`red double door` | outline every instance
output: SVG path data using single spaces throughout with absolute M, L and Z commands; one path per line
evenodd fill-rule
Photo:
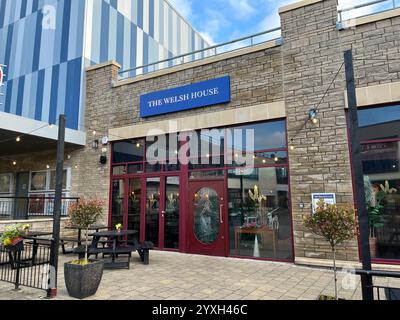
M 137 237 L 142 241 L 152 241 L 157 249 L 183 250 L 190 253 L 217 256 L 227 256 L 227 214 L 225 202 L 225 188 L 224 181 L 190 181 L 186 190 L 181 185 L 181 180 L 179 176 L 154 176 L 156 177 L 118 179 L 113 180 L 111 190 L 111 212 L 110 227 L 112 228 L 118 223 L 122 223 L 126 229 L 138 231 Z M 183 199 L 187 204 L 180 203 Z M 186 197 L 180 197 L 184 192 Z
M 225 192 L 224 181 L 199 181 L 199 182 L 189 182 L 188 198 L 187 233 L 187 249 L 189 253 L 217 256 L 225 256 L 227 253 L 226 249 L 227 243 L 226 233 L 227 222 L 225 200 Z

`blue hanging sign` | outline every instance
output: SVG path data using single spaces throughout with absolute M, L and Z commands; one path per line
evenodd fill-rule
M 186 110 L 229 102 L 231 101 L 230 79 L 229 75 L 224 77 L 215 79 L 175 88 L 151 93 L 140 96 L 140 114 L 142 118 Z

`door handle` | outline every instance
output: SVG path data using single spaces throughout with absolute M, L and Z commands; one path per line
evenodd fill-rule
M 223 224 L 223 204 L 221 204 L 220 207 L 220 223 Z

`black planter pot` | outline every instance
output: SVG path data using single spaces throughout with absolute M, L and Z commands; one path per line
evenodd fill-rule
M 87 265 L 80 265 L 69 263 L 64 263 L 64 275 L 66 287 L 68 292 L 70 296 L 79 299 L 83 299 L 90 296 L 94 295 L 96 293 L 101 281 L 103 272 L 104 262 L 95 260 L 90 260 L 91 263 Z

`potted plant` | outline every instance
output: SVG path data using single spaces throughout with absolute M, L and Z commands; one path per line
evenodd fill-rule
M 24 233 L 25 234 L 29 234 L 30 226 L 29 224 L 24 224 L 22 227 L 22 229 Z
M 117 231 L 118 232 L 120 232 L 122 228 L 122 223 L 121 225 L 120 223 L 116 225 L 115 228 Z
M 21 227 L 20 225 L 12 225 L 14 226 L 9 226 L 5 227 L 5 231 L 3 233 L 0 238 L 1 244 L 7 249 L 11 251 L 18 251 L 23 250 L 23 241 Z
M 377 237 L 376 233 L 377 229 L 384 227 L 383 216 L 384 210 L 385 208 L 384 203 L 388 195 L 397 192 L 397 190 L 393 188 L 390 188 L 388 181 L 385 181 L 385 185 L 382 184 L 378 186 L 374 187 L 370 182 L 369 177 L 365 176 L 364 181 L 366 200 L 367 210 L 369 222 L 370 230 L 370 236 L 369 240 L 371 256 L 373 258 L 375 258 L 377 254 Z
M 338 300 L 337 279 L 336 254 L 337 246 L 346 241 L 353 239 L 356 235 L 356 230 L 355 211 L 349 207 L 340 207 L 336 205 L 328 204 L 330 205 L 325 204 L 323 200 L 320 200 L 315 213 L 308 215 L 304 217 L 304 224 L 306 228 L 316 235 L 323 237 L 330 244 L 333 255 L 334 281 L 335 287 L 335 295 L 334 300 Z M 319 300 L 326 300 L 322 296 Z
M 261 194 L 257 185 L 255 185 L 253 190 L 249 190 L 248 192 L 249 196 L 252 201 L 255 208 L 255 213 L 257 217 L 257 219 L 256 223 L 259 225 L 265 225 L 267 222 L 263 220 L 262 212 L 262 205 L 263 201 L 266 201 L 266 196 L 265 196 Z
M 71 204 L 68 211 L 71 225 L 78 228 L 86 229 L 85 236 L 85 258 L 65 263 L 64 266 L 64 274 L 67 290 L 70 296 L 80 299 L 88 297 L 96 293 L 101 281 L 104 263 L 105 262 L 88 258 L 88 228 L 95 223 L 101 218 L 102 214 L 103 202 L 96 200 L 88 200 L 80 199 L 77 203 Z

